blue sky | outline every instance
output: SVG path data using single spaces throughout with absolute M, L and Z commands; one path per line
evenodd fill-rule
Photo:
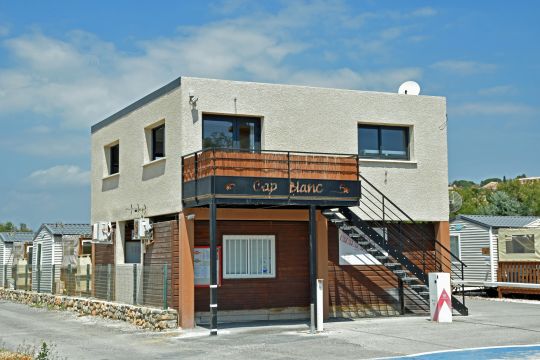
M 395 92 L 402 81 L 415 80 L 421 84 L 423 94 L 446 96 L 448 101 L 449 131 L 449 180 L 464 178 L 478 180 L 493 176 L 540 175 L 539 144 L 540 136 L 540 45 L 540 1 L 473 1 L 430 2 L 422 1 L 285 1 L 269 2 L 233 0 L 212 2 L 60 1 L 0 1 L 0 159 L 2 163 L 0 221 L 25 222 L 36 228 L 41 222 L 89 222 L 89 126 L 180 75 L 297 84 Z

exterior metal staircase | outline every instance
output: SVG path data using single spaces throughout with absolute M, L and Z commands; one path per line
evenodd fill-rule
M 428 272 L 438 271 L 449 272 L 452 279 L 463 280 L 463 276 L 465 264 L 460 260 L 447 248 L 434 238 L 433 234 L 424 229 L 365 178 L 361 175 L 362 185 L 362 195 L 360 206 L 355 208 L 344 207 L 324 210 L 323 214 L 342 231 L 355 241 L 361 247 L 375 258 L 390 271 L 395 274 L 401 287 L 410 289 L 429 308 Z M 452 309 L 462 315 L 468 315 L 468 309 L 465 305 L 463 286 L 461 286 L 462 299 L 452 296 Z

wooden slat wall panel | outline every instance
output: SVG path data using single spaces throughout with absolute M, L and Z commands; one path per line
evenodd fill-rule
M 212 175 L 225 176 L 264 177 L 288 178 L 290 169 L 290 178 L 307 179 L 348 180 L 358 180 L 358 165 L 355 157 L 312 155 L 297 155 L 293 154 L 289 156 L 285 153 L 258 153 L 223 151 L 204 151 L 198 155 L 197 164 L 197 177 L 201 178 Z M 187 182 L 195 179 L 195 156 L 184 158 L 183 180 Z
M 281 307 L 300 307 L 309 305 L 309 276 L 308 253 L 308 222 L 266 221 L 218 221 L 217 233 L 218 239 L 218 245 L 222 245 L 222 238 L 223 234 L 240 235 L 247 234 L 276 235 L 276 278 L 268 279 L 223 279 L 223 284 L 218 290 L 219 310 L 248 310 Z M 209 245 L 208 221 L 195 221 L 195 246 Z M 195 288 L 195 311 L 208 311 L 209 305 L 209 288 Z

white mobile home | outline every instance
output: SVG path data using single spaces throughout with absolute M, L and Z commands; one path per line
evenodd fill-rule
M 453 253 L 458 254 L 460 259 L 468 266 L 465 269 L 465 279 L 469 282 L 496 282 L 498 278 L 498 263 L 499 259 L 498 244 L 498 234 L 500 229 L 540 227 L 540 217 L 528 216 L 499 216 L 477 215 L 458 215 L 450 224 L 451 249 Z
M 8 288 L 12 288 L 15 286 L 14 281 L 16 275 L 13 271 L 12 266 L 15 265 L 26 265 L 27 251 L 27 245 L 31 245 L 34 234 L 31 232 L 0 232 L 0 287 Z M 14 251 L 14 248 L 21 248 L 23 251 Z
M 40 292 L 53 292 L 53 270 L 55 274 L 55 281 L 59 280 L 60 274 L 60 268 L 62 264 L 63 252 L 63 242 L 73 237 L 90 236 L 91 232 L 91 226 L 87 224 L 42 224 L 35 236 L 33 241 L 32 276 L 32 290 Z

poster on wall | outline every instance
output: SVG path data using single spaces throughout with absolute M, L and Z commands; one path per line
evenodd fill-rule
M 196 287 L 208 287 L 210 284 L 210 250 L 209 246 L 194 246 L 194 283 Z M 218 257 L 217 261 L 218 275 L 218 284 L 221 285 L 221 247 L 218 247 Z
M 353 239 L 340 229 L 339 231 L 339 265 L 382 265 L 374 256 L 370 254 L 365 250 Z

